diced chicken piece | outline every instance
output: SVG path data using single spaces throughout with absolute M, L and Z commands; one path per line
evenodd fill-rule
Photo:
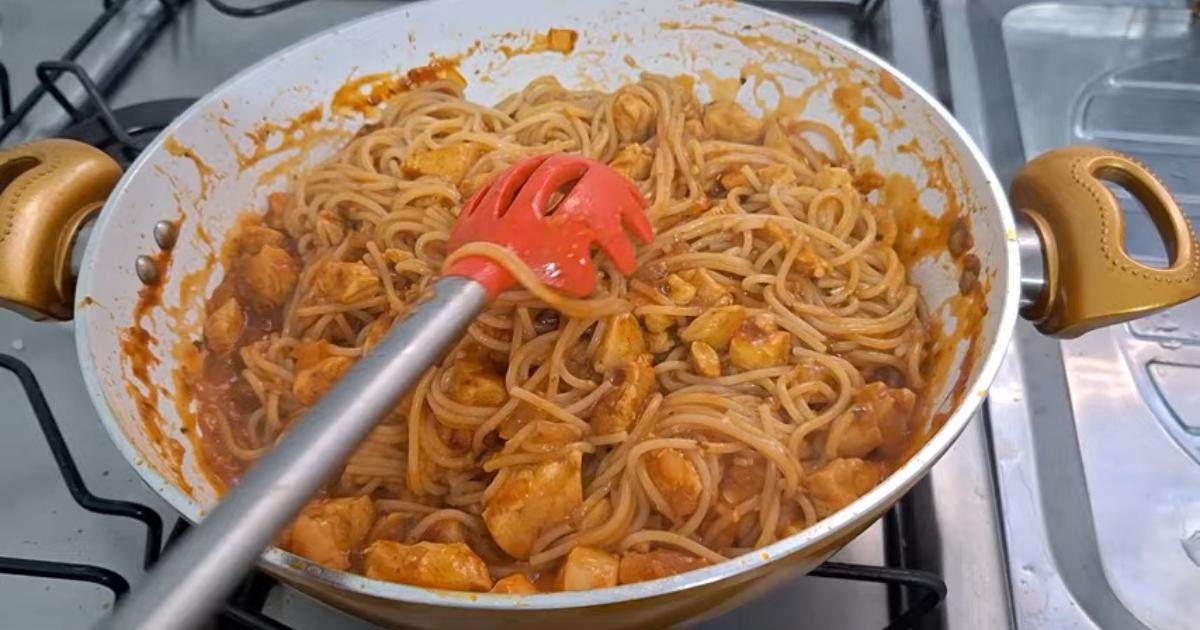
M 695 269 L 681 272 L 680 276 L 697 287 L 697 301 L 704 306 L 723 306 L 731 304 L 733 300 L 731 290 L 719 282 L 705 269 Z
M 844 429 L 836 445 L 835 455 L 842 457 L 864 457 L 883 444 L 883 438 L 878 424 L 865 419 L 862 415 L 857 414 L 853 409 L 844 412 L 851 415 L 849 423 Z M 832 446 L 827 443 L 827 449 Z M 830 453 L 831 449 L 825 452 Z
M 645 467 L 647 473 L 667 503 L 672 513 L 668 515 L 677 523 L 685 521 L 697 509 L 702 491 L 702 482 L 694 465 L 682 452 L 674 448 L 663 448 L 654 451 L 646 456 Z
M 466 530 L 462 523 L 453 519 L 443 519 L 436 522 L 425 530 L 421 537 L 421 541 L 440 543 L 466 543 Z
M 556 587 L 561 591 L 581 591 L 614 586 L 618 583 L 619 560 L 616 556 L 603 550 L 584 546 L 573 548 L 564 561 L 556 581 Z
M 381 288 L 381 280 L 370 266 L 362 262 L 329 261 L 323 264 L 316 274 L 315 282 L 321 294 L 331 301 L 340 304 L 350 304 L 370 297 Z
M 689 348 L 689 361 L 693 371 L 697 374 L 709 378 L 714 378 L 720 376 L 721 372 L 721 363 L 719 355 L 711 346 L 704 342 L 700 341 L 696 341 L 691 344 Z
M 773 240 L 777 241 L 789 246 L 797 235 L 794 231 L 790 230 L 777 221 L 768 221 L 763 229 L 767 236 Z
M 627 584 L 657 579 L 683 573 L 709 565 L 707 560 L 685 552 L 668 549 L 658 549 L 647 552 L 625 552 L 620 559 L 618 575 L 620 584 Z
M 830 462 L 804 479 L 804 487 L 813 503 L 818 516 L 822 518 L 846 506 L 878 484 L 881 478 L 881 470 L 879 464 L 856 458 L 840 458 Z
M 840 167 L 826 166 L 819 169 L 813 178 L 813 186 L 819 189 L 823 189 L 836 188 L 844 186 L 849 186 L 853 183 L 853 178 L 849 171 Z
M 231 297 L 207 317 L 204 327 L 204 335 L 206 343 L 209 349 L 219 354 L 228 352 L 233 349 L 245 328 L 246 318 L 241 306 L 236 299 Z
M 647 335 L 647 347 L 649 352 L 653 354 L 663 354 L 669 352 L 675 345 L 675 338 L 668 332 L 658 332 Z
M 719 100 L 706 106 L 703 113 L 703 124 L 708 133 L 721 140 L 750 144 L 757 144 L 763 139 L 764 126 L 761 120 L 752 116 L 739 104 L 730 100 Z
M 650 148 L 640 144 L 635 143 L 626 145 L 619 150 L 610 164 L 611 168 L 633 181 L 639 181 L 648 178 L 651 174 L 654 161 L 654 153 Z
M 620 141 L 624 143 L 633 142 L 643 142 L 648 139 L 654 127 L 656 119 L 654 106 L 632 91 L 625 90 L 620 92 L 614 100 L 612 110 L 613 121 Z
M 515 573 L 496 581 L 490 592 L 501 594 L 533 594 L 538 593 L 538 588 L 523 574 L 519 573 Z
M 485 562 L 464 543 L 452 543 L 448 544 L 425 542 L 408 545 L 386 540 L 373 542 L 364 552 L 365 575 L 370 578 L 430 588 L 452 590 L 485 592 L 493 586 Z
M 350 554 L 365 541 L 375 518 L 374 505 L 369 497 L 356 497 L 321 501 L 311 504 L 297 517 L 290 530 L 289 543 L 292 552 L 330 568 L 343 571 L 351 568 Z
M 440 176 L 457 185 L 466 173 L 485 152 L 485 147 L 479 143 L 465 142 L 418 153 L 404 160 L 402 169 L 406 175 L 413 177 L 429 175 Z
M 578 37 L 577 31 L 570 29 L 550 28 L 547 34 L 547 46 L 549 50 L 562 53 L 567 54 L 573 51 Z
M 747 316 L 746 307 L 739 305 L 733 305 L 710 308 L 692 321 L 682 332 L 680 336 L 682 341 L 689 343 L 702 341 L 716 350 L 722 350 L 730 346 L 730 341 Z
M 545 420 L 536 420 L 533 434 L 524 441 L 522 447 L 529 452 L 547 452 L 559 449 L 577 440 L 579 436 L 578 430 L 564 422 Z
M 624 364 L 614 388 L 600 398 L 592 412 L 590 423 L 596 434 L 604 435 L 626 430 L 632 426 L 645 403 L 656 387 L 656 376 L 648 355 L 643 355 Z
M 368 544 L 377 540 L 403 541 L 414 523 L 413 518 L 404 513 L 394 512 L 382 516 L 376 520 L 369 533 L 366 540 Z
M 330 356 L 321 360 L 310 368 L 301 370 L 297 373 L 292 388 L 293 394 L 300 403 L 306 405 L 312 405 L 332 387 L 353 364 L 353 358 L 344 356 Z
M 639 356 L 646 352 L 646 343 L 640 326 L 636 317 L 629 313 L 621 313 L 610 318 L 604 332 L 593 359 L 593 368 L 598 372 L 605 372 L 614 369 Z
M 660 333 L 665 331 L 672 327 L 675 323 L 675 319 L 671 316 L 654 313 L 648 313 L 642 318 L 647 330 L 653 333 Z
M 779 330 L 772 317 L 766 314 L 760 314 L 741 324 L 731 340 L 729 347 L 729 357 L 732 364 L 743 370 L 754 370 L 786 364 L 791 341 L 790 333 Z
M 527 559 L 535 541 L 542 531 L 563 521 L 582 501 L 581 463 L 583 454 L 573 450 L 566 458 L 536 464 L 510 467 L 500 486 L 490 496 L 483 513 L 483 518 L 493 539 L 502 550 L 517 559 Z
M 282 192 L 268 193 L 267 200 L 267 210 L 263 217 L 264 223 L 270 227 L 279 230 L 284 229 L 284 216 L 286 211 L 291 204 L 292 196 L 290 193 Z
M 378 318 L 371 323 L 368 327 L 362 342 L 365 350 L 369 350 L 375 346 L 390 330 L 395 320 L 391 316 L 387 315 Z
M 322 340 L 302 340 L 295 345 L 292 351 L 292 357 L 294 361 L 296 371 L 301 371 L 309 369 L 315 366 L 323 360 L 329 357 L 334 356 L 331 350 L 332 346 L 329 342 Z
M 677 274 L 672 273 L 667 276 L 662 291 L 665 296 L 677 305 L 685 305 L 691 302 L 697 296 L 697 288 Z
M 795 175 L 791 168 L 783 164 L 774 164 L 753 171 L 755 176 L 762 185 L 769 186 L 776 183 L 791 183 L 795 181 Z M 751 180 L 742 168 L 724 173 L 719 180 L 724 189 L 729 190 L 741 186 L 750 186 Z
M 315 223 L 315 231 L 319 238 L 332 245 L 340 244 L 346 235 L 345 223 L 340 216 L 333 212 L 326 210 L 322 210 L 317 215 Z
M 448 396 L 455 401 L 467 405 L 489 407 L 498 407 L 506 401 L 508 396 L 504 378 L 492 364 L 484 348 L 473 346 L 457 354 L 443 377 L 446 381 Z
M 275 309 L 281 306 L 287 301 L 296 285 L 299 275 L 299 264 L 287 251 L 272 245 L 264 245 L 258 252 L 251 256 L 243 258 L 235 277 L 240 278 L 244 284 L 245 292 L 241 295 L 254 306 L 264 309 Z
M 894 450 L 902 447 L 909 431 L 908 423 L 916 403 L 916 394 L 907 388 L 890 388 L 881 382 L 872 382 L 858 389 L 854 397 L 854 403 L 848 412 L 855 416 L 844 432 L 838 445 L 837 454 L 842 457 L 863 457 L 881 446 L 885 445 Z
M 765 482 L 765 467 L 762 461 L 757 459 L 746 462 L 734 458 L 726 468 L 718 488 L 718 501 L 730 506 L 736 506 L 748 500 L 761 492 Z
M 280 232 L 272 228 L 250 223 L 242 225 L 234 234 L 232 240 L 232 255 L 237 256 L 248 256 L 256 254 L 267 244 L 282 249 L 286 242 L 286 237 Z

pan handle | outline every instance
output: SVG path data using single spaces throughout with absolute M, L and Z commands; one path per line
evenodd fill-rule
M 0 305 L 34 319 L 70 319 L 73 312 L 74 276 L 71 265 L 76 238 L 80 231 L 98 212 L 121 176 L 121 169 L 113 159 L 98 149 L 73 140 L 50 139 L 17 146 L 0 152 Z
M 1062 338 L 1072 338 L 1099 327 L 1131 320 L 1200 296 L 1200 252 L 1192 226 L 1167 189 L 1147 168 L 1128 156 L 1100 147 L 1078 146 L 1049 151 L 1025 165 L 1012 182 L 1010 198 L 1023 232 L 1036 234 L 1032 248 L 1027 247 L 1030 239 L 1018 239 L 1024 249 L 1034 249 L 1032 258 L 1023 250 L 1023 262 L 1037 262 L 1036 249 L 1040 241 L 1043 276 L 1030 282 L 1023 278 L 1023 316 L 1032 321 L 1042 333 Z M 1165 243 L 1170 265 L 1162 269 L 1135 261 L 1124 248 L 1125 225 L 1119 204 L 1102 182 L 1116 183 L 1131 193 L 1144 205 Z

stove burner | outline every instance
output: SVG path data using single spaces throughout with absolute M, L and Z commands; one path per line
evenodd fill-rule
M 111 112 L 116 124 L 136 142 L 133 146 L 118 138 L 111 132 L 102 115 L 98 113 L 65 128 L 60 136 L 78 140 L 99 148 L 117 160 L 123 168 L 128 166 L 148 143 L 196 100 L 181 98 L 150 101 L 116 109 Z

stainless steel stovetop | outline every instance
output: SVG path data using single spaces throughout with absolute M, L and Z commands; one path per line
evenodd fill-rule
M 1196 462 L 1200 418 L 1195 375 L 1200 374 L 1200 308 L 1192 305 L 1145 324 L 1096 333 L 1069 343 L 1048 342 L 1023 325 L 984 412 L 908 499 L 888 527 L 875 526 L 834 558 L 840 561 L 927 569 L 943 577 L 949 593 L 941 608 L 921 620 L 921 628 L 1194 628 L 1200 601 L 1200 469 Z M 1037 4 L 1005 0 L 861 0 L 872 19 L 855 26 L 856 0 L 803 0 L 760 3 L 860 41 L 878 51 L 945 101 L 990 155 L 1003 178 L 1011 175 L 1027 155 L 1070 141 L 1115 142 L 1117 148 L 1173 158 L 1165 164 L 1183 174 L 1171 182 L 1181 192 L 1200 193 L 1200 81 L 1189 81 L 1184 61 L 1168 77 L 1144 62 L 1195 55 L 1196 27 L 1183 15 L 1184 0 L 1153 2 L 1160 10 Z M 113 106 L 200 95 L 246 65 L 302 37 L 354 17 L 395 6 L 388 0 L 319 0 L 250 21 L 222 16 L 201 0 L 185 4 L 173 21 L 165 19 L 161 0 L 131 0 L 80 57 L 80 65 L 103 85 L 111 67 L 129 63 L 109 95 Z M 137 588 L 144 534 L 137 523 L 83 511 L 71 500 L 17 381 L 0 371 L 0 409 L 6 410 L 4 439 L 0 443 L 0 555 L 101 565 L 122 574 Z M 84 392 L 69 324 L 34 323 L 0 310 L 0 350 L 32 366 L 89 488 L 97 494 L 149 504 L 171 525 L 175 514 L 142 484 L 107 439 Z M 881 586 L 803 576 L 765 598 L 699 625 L 706 630 L 737 628 L 881 628 L 903 604 Z M 93 0 L 46 3 L 0 0 L 0 54 L 17 100 L 34 88 L 36 62 L 57 56 L 103 9 Z M 0 575 L 0 628 L 89 628 L 112 604 L 108 590 L 80 583 Z M 372 628 L 285 587 L 274 587 L 263 609 L 268 616 L 299 630 Z M 60 107 L 45 97 L 5 143 L 55 134 L 68 119 Z M 121 56 L 140 26 L 164 23 L 160 36 L 134 60 Z M 73 78 L 58 83 L 72 101 L 83 95 Z M 1137 247 L 1154 256 L 1153 241 L 1143 229 Z M 1105 54 L 1062 54 L 1086 44 Z M 1121 117 L 1128 110 L 1160 112 L 1155 116 Z

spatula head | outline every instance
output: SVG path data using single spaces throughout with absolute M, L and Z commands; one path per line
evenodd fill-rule
M 650 243 L 654 233 L 645 212 L 646 200 L 629 180 L 601 162 L 577 155 L 553 154 L 527 158 L 513 165 L 475 193 L 464 206 L 451 233 L 449 248 L 451 252 L 471 242 L 488 242 L 501 245 L 517 255 L 546 284 L 568 295 L 582 297 L 592 293 L 596 283 L 596 271 L 591 255 L 593 245 L 598 246 L 623 274 L 632 273 L 636 267 L 634 249 L 626 230 L 643 243 Z M 493 298 L 516 281 L 489 258 L 473 257 L 457 261 L 446 274 L 471 277 L 485 286 Z

